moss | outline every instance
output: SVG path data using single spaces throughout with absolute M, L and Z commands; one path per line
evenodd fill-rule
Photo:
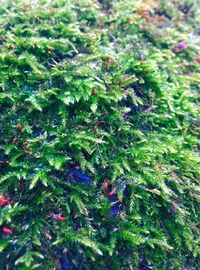
M 60 1 L 7 1 L 2 1 L 0 12 L 0 100 L 1 106 L 0 137 L 1 141 L 0 152 L 0 187 L 1 193 L 0 230 L 1 269 L 84 269 L 155 269 L 198 269 L 199 243 L 199 175 L 198 138 L 199 110 L 198 96 L 199 84 L 198 37 L 196 29 L 200 17 L 194 1 L 179 3 L 175 1 L 92 1 L 88 0 Z M 188 45 L 182 51 L 177 47 L 181 41 Z M 12 233 L 5 234 L 5 227 L 12 229 Z

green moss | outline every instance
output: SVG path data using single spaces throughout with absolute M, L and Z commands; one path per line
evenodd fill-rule
M 1 196 L 10 196 L 10 205 L 2 205 L 0 213 L 1 234 L 0 238 L 1 262 L 1 269 L 53 269 L 85 269 L 144 269 L 151 264 L 154 270 L 166 269 L 198 269 L 199 243 L 199 177 L 198 98 L 199 82 L 197 54 L 199 47 L 196 26 L 200 19 L 195 1 L 191 1 L 189 8 L 185 2 L 180 6 L 178 1 L 138 1 L 66 1 L 7 1 L 2 1 L 0 12 L 0 104 L 1 108 L 0 135 L 1 142 L 0 149 L 1 172 L 0 181 Z M 103 187 L 104 181 L 109 183 L 109 192 L 116 188 L 119 209 L 117 215 L 112 215 L 110 211 L 118 206 L 112 206 L 107 192 Z M 188 48 L 177 53 L 177 44 L 184 39 Z M 8 236 L 2 231 L 5 226 L 12 229 L 13 233 Z M 56 214 L 66 218 L 63 222 L 58 220 Z M 23 126 L 21 132 L 17 125 Z

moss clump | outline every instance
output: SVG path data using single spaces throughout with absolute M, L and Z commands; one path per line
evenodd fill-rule
M 163 1 L 95 1 L 85 0 L 61 1 L 6 1 L 1 2 L 0 13 L 0 103 L 1 108 L 0 135 L 1 141 L 0 150 L 0 208 L 0 251 L 1 269 L 65 269 L 114 269 L 166 269 L 198 269 L 199 243 L 199 202 L 200 198 L 198 156 L 198 97 L 199 83 L 198 32 L 195 28 L 200 18 L 194 1 Z

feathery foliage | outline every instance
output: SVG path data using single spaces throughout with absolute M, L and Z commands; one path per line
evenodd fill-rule
M 0 107 L 1 112 L 0 131 L 0 187 L 1 195 L 0 223 L 1 227 L 0 242 L 0 269 L 18 270 L 37 269 L 94 269 L 98 270 L 139 269 L 176 269 L 199 269 L 199 203 L 200 199 L 198 141 L 199 108 L 198 97 L 200 79 L 199 72 L 199 31 L 200 15 L 195 1 L 177 1 L 133 0 L 115 1 L 69 0 L 37 1 L 7 0 L 1 1 L 0 14 Z

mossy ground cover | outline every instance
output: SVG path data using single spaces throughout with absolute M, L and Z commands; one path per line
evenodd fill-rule
M 15 1 L 3 0 L 0 7 L 0 166 L 1 173 L 0 178 L 0 269 L 13 270 L 41 269 L 48 270 L 119 270 L 171 269 L 180 270 L 199 269 L 200 250 L 199 245 L 199 202 L 200 198 L 198 149 L 199 145 L 199 111 L 198 95 L 200 79 L 199 68 L 200 15 L 198 9 L 198 1 L 156 1 L 152 0 L 96 1 L 87 0 Z

